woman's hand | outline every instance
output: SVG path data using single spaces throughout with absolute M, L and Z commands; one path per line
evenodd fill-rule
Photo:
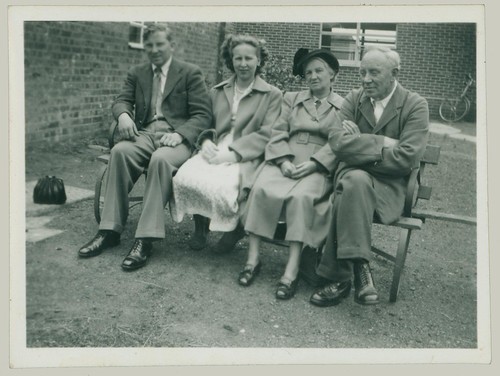
M 280 168 L 283 175 L 284 176 L 290 178 L 291 178 L 293 173 L 294 173 L 296 168 L 294 164 L 287 160 L 282 163 L 281 162 Z
M 208 162 L 211 158 L 215 157 L 218 151 L 218 149 L 214 142 L 209 139 L 205 139 L 202 144 L 200 151 L 200 154 L 204 160 L 205 159 Z
M 359 128 L 355 122 L 348 120 L 344 120 L 342 123 L 343 128 L 348 132 L 348 134 L 354 135 L 355 134 L 360 134 L 360 132 Z
M 318 170 L 318 167 L 315 161 L 306 161 L 296 166 L 295 171 L 292 173 L 291 178 L 295 179 L 299 179 L 308 175 L 309 175 Z
M 227 150 L 218 150 L 214 156 L 207 161 L 211 164 L 219 164 L 228 162 L 229 163 L 236 163 L 237 161 L 237 157 L 235 152 Z

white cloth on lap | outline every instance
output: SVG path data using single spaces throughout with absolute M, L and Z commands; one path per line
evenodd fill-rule
M 173 178 L 173 199 L 171 203 L 171 211 L 173 219 L 177 222 L 181 222 L 185 214 L 198 214 L 211 218 L 209 230 L 228 232 L 236 228 L 239 219 L 237 198 L 239 193 L 239 163 L 209 164 L 199 153 L 184 163 Z M 228 135 L 218 147 L 226 147 L 233 135 Z

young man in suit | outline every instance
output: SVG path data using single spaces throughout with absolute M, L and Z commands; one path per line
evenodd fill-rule
M 117 128 L 119 134 L 124 140 L 111 149 L 101 221 L 97 235 L 78 251 L 80 257 L 90 257 L 98 255 L 104 250 L 118 244 L 128 215 L 128 195 L 134 184 L 141 175 L 144 168 L 148 168 L 142 212 L 137 227 L 134 244 L 122 264 L 123 270 L 133 270 L 142 267 L 147 261 L 152 249 L 152 241 L 165 238 L 164 208 L 172 193 L 172 175 L 190 156 L 199 133 L 211 125 L 211 111 L 208 93 L 199 67 L 173 58 L 172 54 L 175 48 L 175 43 L 167 26 L 160 24 L 156 24 L 147 28 L 144 33 L 144 48 L 150 63 L 134 67 L 128 74 L 121 92 L 113 103 L 112 112 L 118 123 Z
M 384 224 L 392 223 L 402 214 L 406 190 L 407 178 L 413 168 L 417 168 L 427 143 L 429 111 L 426 99 L 402 87 L 396 80 L 401 65 L 399 55 L 394 51 L 377 48 L 365 52 L 360 67 L 362 88 L 354 90 L 346 97 L 341 110 L 342 124 L 338 124 L 329 136 L 329 144 L 340 162 L 334 178 L 333 218 L 332 226 L 316 273 L 332 281 L 311 296 L 311 303 L 320 306 L 334 306 L 350 293 L 351 280 L 354 274 L 355 302 L 365 305 L 378 304 L 378 294 L 374 284 L 369 263 L 371 247 L 371 227 L 374 215 Z

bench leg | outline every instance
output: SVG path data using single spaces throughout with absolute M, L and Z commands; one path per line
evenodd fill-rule
M 94 205 L 94 215 L 97 223 L 99 224 L 101 220 L 101 194 L 104 177 L 106 173 L 107 169 L 107 165 L 103 165 L 99 171 L 96 180 L 95 186 Z
M 411 233 L 411 229 L 401 229 L 396 258 L 393 273 L 393 279 L 390 294 L 390 302 L 396 302 L 399 288 L 399 284 L 401 276 L 405 262 L 410 239 Z

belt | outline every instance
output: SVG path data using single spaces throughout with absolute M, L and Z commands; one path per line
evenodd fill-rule
M 166 118 L 162 116 L 158 117 L 157 116 L 156 114 L 151 120 L 144 123 L 144 127 L 154 122 L 159 121 L 166 121 Z
M 311 143 L 323 146 L 327 143 L 327 138 L 325 137 L 310 133 L 311 132 L 301 131 L 303 132 L 298 132 L 293 134 L 290 138 L 290 141 L 294 141 L 298 144 L 306 144 Z

